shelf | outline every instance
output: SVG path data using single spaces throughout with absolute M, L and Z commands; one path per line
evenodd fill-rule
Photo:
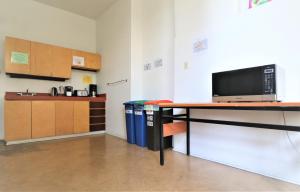
M 102 116 L 90 116 L 90 118 L 102 118 L 106 116 L 104 115 L 100 115 Z
M 105 110 L 105 108 L 90 108 L 90 110 Z
M 97 125 L 105 125 L 105 123 L 93 123 L 95 124 L 90 124 L 90 126 Z

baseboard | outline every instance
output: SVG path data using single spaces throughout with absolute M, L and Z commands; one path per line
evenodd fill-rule
M 223 162 L 216 159 L 208 158 L 191 154 L 192 157 L 198 158 L 209 161 L 224 165 L 229 166 L 233 168 L 239 169 L 245 171 L 256 174 L 260 175 L 274 179 L 286 182 L 297 185 L 300 185 L 300 183 L 297 183 L 293 181 L 288 180 L 288 179 L 271 175 L 264 173 L 258 172 L 252 171 L 254 170 L 246 169 L 244 168 L 239 166 L 239 165 Z M 185 151 L 178 150 L 174 150 L 173 148 L 173 151 L 181 153 L 185 155 L 186 155 Z
M 109 132 L 106 132 L 107 135 L 110 135 L 121 139 L 126 140 L 126 138 L 124 138 L 124 136 L 118 134 L 114 134 Z
M 0 145 L 5 145 L 5 141 L 4 140 L 0 140 Z
M 29 143 L 45 141 L 56 140 L 70 138 L 81 137 L 85 136 L 98 135 L 106 133 L 106 131 L 97 131 L 93 132 L 77 134 L 68 135 L 60 136 L 48 137 L 44 138 L 32 139 L 26 140 L 14 141 L 10 141 L 4 143 L 7 145 L 11 145 L 20 144 Z

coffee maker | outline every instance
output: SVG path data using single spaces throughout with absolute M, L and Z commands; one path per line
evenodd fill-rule
M 70 97 L 73 96 L 73 87 L 71 86 L 66 86 L 64 87 L 65 95 L 66 96 Z
M 95 84 L 90 84 L 89 87 L 89 96 L 94 97 L 98 96 L 97 95 L 97 85 Z

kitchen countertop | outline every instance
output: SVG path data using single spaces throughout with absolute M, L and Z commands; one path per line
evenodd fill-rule
M 74 101 L 81 101 L 100 102 L 105 102 L 106 100 L 106 94 L 102 94 L 96 96 L 98 97 L 79 97 L 75 96 L 69 97 L 61 95 L 57 96 L 52 96 L 48 93 L 37 93 L 37 95 L 33 96 L 21 96 L 17 95 L 17 92 L 6 92 L 5 96 L 5 100 L 21 100 L 25 101 L 38 100 L 55 100 Z

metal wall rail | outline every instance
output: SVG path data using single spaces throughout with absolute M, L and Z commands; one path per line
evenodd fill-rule
M 107 86 L 110 86 L 122 83 L 127 83 L 128 81 L 128 79 L 123 79 L 125 80 L 121 80 L 113 82 L 107 83 Z

